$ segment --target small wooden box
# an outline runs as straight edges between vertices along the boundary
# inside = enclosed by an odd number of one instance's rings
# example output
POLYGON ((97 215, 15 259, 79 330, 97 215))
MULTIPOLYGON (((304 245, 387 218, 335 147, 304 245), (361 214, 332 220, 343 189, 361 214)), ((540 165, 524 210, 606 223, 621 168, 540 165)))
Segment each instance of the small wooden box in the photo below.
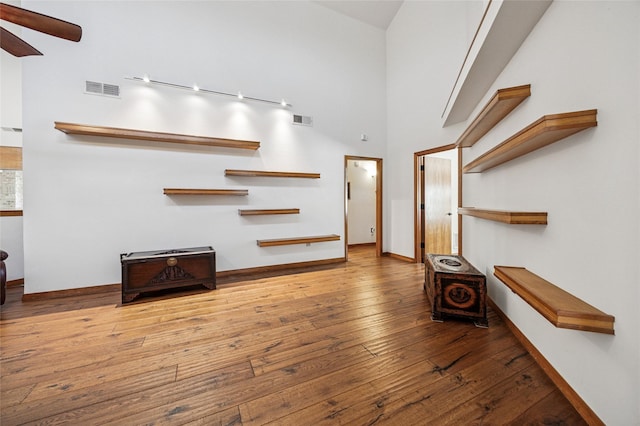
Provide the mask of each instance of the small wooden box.
POLYGON ((202 285, 209 289, 216 289, 216 277, 215 250, 211 247, 196 247, 190 248, 129 253, 120 255, 122 271, 122 303, 132 302, 140 293, 196 285, 202 285))
POLYGON ((432 320, 441 321, 448 316, 474 320, 475 325, 479 327, 488 327, 488 322, 486 312, 486 277, 461 256, 451 255, 427 254, 425 264, 425 283, 424 287, 430 300, 432 311, 432 320))

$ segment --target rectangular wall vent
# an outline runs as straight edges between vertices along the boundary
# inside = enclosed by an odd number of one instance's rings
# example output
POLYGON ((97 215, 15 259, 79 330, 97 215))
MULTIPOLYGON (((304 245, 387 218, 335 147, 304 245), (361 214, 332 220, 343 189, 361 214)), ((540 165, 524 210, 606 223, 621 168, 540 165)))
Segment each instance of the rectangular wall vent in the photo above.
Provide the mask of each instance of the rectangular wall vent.
POLYGON ((119 97, 120 95, 120 89, 118 85, 108 84, 104 83, 106 84, 103 84, 103 93, 106 95, 119 97))
POLYGON ((305 116, 301 115, 293 114, 293 124, 309 126, 313 126, 313 118, 310 116, 305 116))
POLYGON ((90 94, 94 94, 107 96, 114 97, 120 97, 120 87, 117 85, 110 84, 91 81, 86 81, 85 89, 85 93, 90 94))

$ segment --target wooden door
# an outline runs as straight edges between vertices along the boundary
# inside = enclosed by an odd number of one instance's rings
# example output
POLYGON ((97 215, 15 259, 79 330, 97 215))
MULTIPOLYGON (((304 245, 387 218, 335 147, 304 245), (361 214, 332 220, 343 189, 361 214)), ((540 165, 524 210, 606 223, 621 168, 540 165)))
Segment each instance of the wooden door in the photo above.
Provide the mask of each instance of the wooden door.
POLYGON ((451 160, 447 159, 425 156, 424 159, 424 240, 424 249, 425 253, 451 254, 451 221, 453 216, 451 210, 451 160))

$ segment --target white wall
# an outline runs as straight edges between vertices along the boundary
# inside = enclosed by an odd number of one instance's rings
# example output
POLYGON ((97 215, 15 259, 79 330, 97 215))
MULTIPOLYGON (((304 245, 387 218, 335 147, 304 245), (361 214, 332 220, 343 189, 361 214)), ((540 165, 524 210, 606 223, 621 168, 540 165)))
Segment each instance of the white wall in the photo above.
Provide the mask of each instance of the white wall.
MULTIPOLYGON (((609 425, 639 424, 640 354, 637 307, 640 300, 640 229, 639 134, 638 125, 640 90, 638 86, 639 64, 639 2, 554 2, 471 116, 471 120, 498 88, 532 83, 532 96, 493 131, 465 153, 466 163, 543 115, 597 107, 599 126, 488 172, 464 177, 464 205, 497 209, 548 210, 548 226, 510 226, 465 216, 463 227, 464 256, 487 275, 490 296, 590 406, 609 425), (494 264, 521 265, 615 317, 615 336, 555 328, 492 276, 494 264)), ((386 228, 387 251, 410 255, 412 248, 412 152, 456 141, 468 123, 440 129, 440 113, 466 50, 456 32, 464 30, 465 3, 405 2, 387 33, 388 63, 388 140, 385 216, 390 223, 386 228)))
POLYGON ((344 257, 344 241, 259 249, 255 239, 344 233, 344 155, 382 156, 385 144, 385 32, 309 2, 23 2, 23 6, 82 25, 84 38, 77 44, 30 32, 28 40, 45 54, 24 60, 25 293, 29 293, 120 282, 120 252, 210 245, 216 248, 219 271, 330 258, 344 257), (58 121, 262 141, 258 152, 226 149, 203 149, 83 137, 71 137, 53 129, 53 121, 58 121), (246 96, 277 100, 284 98, 295 106, 291 109, 134 83, 122 77, 147 73, 155 79, 228 92, 242 91, 246 96), (162 187, 249 188, 249 197, 169 197, 162 195, 162 187), (225 168, 286 171, 319 172, 321 179, 224 178, 225 168), (301 215, 248 218, 238 216, 237 208, 272 208, 299 207, 301 215), (121 85, 121 99, 83 94, 85 79, 121 85), (291 112, 314 116, 314 127, 291 126, 291 112), (361 132, 369 135, 367 143, 359 142, 361 132))
MULTIPOLYGON (((21 128, 22 124, 22 97, 21 93, 22 73, 22 60, 0 49, 0 69, 2 77, 0 80, 0 118, 2 127, 10 127, 21 128)), ((20 133, 2 131, 1 136, 1 144, 4 146, 22 146, 20 133)), ((3 27, 20 37, 22 33, 21 27, 8 22, 2 22, 3 27)), ((6 1, 3 3, 7 3, 20 7, 20 1, 6 1)))
POLYGON ((427 149, 452 144, 465 127, 461 125, 442 128, 441 115, 468 47, 467 42, 468 23, 466 19, 469 7, 476 7, 475 2, 404 2, 387 32, 387 117, 388 143, 384 179, 384 251, 414 258, 414 177, 413 153, 427 149))
POLYGON ((22 226, 23 222, 22 217, 16 216, 0 217, 0 248, 8 253, 9 257, 5 260, 7 277, 7 281, 22 279, 24 275, 23 270, 24 259, 22 249, 22 226))
MULTIPOLYGON (((0 98, 0 118, 2 127, 15 128, 22 128, 22 97, 21 93, 22 73, 21 59, 13 56, 3 50, 0 50, 0 98)), ((0 217, 0 248, 9 254, 9 258, 5 261, 7 270, 7 280, 16 280, 24 277, 23 243, 22 231, 23 227, 23 218, 19 216, 0 217)), ((22 134, 18 132, 0 130, 0 146, 22 147, 22 134)), ((4 21, 3 26, 15 34, 20 35, 21 31, 20 27, 4 21)), ((10 1, 12 5, 20 6, 20 2, 10 1)))
POLYGON ((496 209, 549 211, 548 226, 513 226, 466 217, 463 224, 465 257, 487 275, 490 296, 606 424, 615 425, 640 424, 638 405, 640 398, 640 341, 638 320, 640 239, 639 130, 639 42, 640 2, 571 2, 555 1, 550 7, 490 90, 480 106, 499 88, 531 83, 532 96, 463 156, 466 163, 543 115, 598 108, 598 126, 484 173, 464 176, 464 205, 496 209), (522 266, 607 313, 615 316, 615 336, 555 328, 492 275, 495 264, 522 266))
POLYGON ((376 162, 368 160, 347 160, 347 180, 350 184, 350 198, 347 202, 348 234, 348 244, 356 244, 375 243, 376 239, 376 234, 375 230, 376 226, 376 162))

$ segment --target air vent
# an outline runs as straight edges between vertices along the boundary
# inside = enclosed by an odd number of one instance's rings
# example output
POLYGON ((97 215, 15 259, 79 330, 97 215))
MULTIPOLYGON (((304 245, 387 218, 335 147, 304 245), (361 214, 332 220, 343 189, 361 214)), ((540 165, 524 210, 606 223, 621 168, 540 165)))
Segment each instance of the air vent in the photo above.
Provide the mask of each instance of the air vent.
POLYGON ((2 126, 2 130, 5 131, 10 132, 14 132, 21 133, 22 131, 22 129, 21 128, 9 127, 2 126))
POLYGON ((110 84, 104 84, 103 87, 103 93, 106 95, 119 97, 120 93, 119 90, 120 90, 119 86, 110 84))
POLYGON ((309 116, 305 116, 301 115, 293 114, 293 124, 309 126, 313 126, 313 118, 309 116))
POLYGON ((91 81, 86 81, 85 89, 85 93, 90 94, 94 94, 113 97, 120 97, 120 89, 118 85, 109 84, 91 81))
POLYGON ((103 94, 102 91, 102 83, 94 82, 90 81, 86 81, 85 91, 86 93, 99 94, 103 94))

